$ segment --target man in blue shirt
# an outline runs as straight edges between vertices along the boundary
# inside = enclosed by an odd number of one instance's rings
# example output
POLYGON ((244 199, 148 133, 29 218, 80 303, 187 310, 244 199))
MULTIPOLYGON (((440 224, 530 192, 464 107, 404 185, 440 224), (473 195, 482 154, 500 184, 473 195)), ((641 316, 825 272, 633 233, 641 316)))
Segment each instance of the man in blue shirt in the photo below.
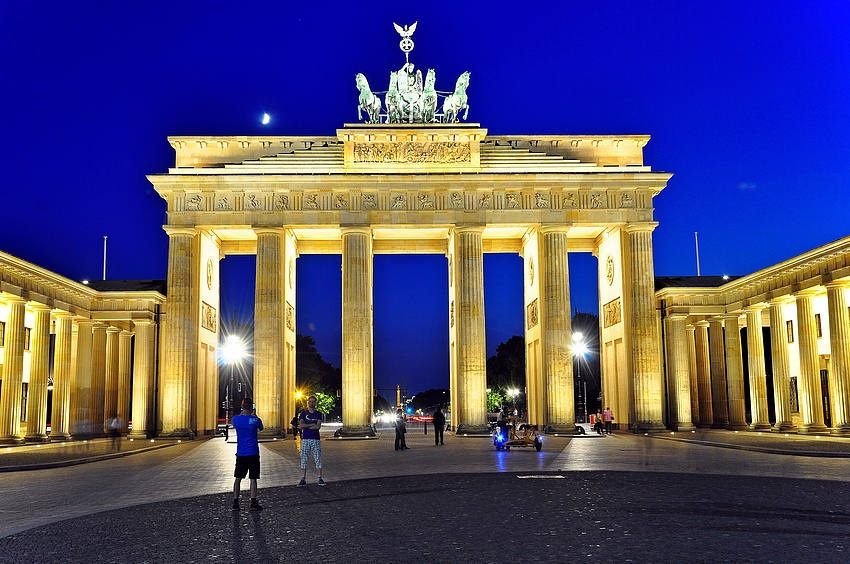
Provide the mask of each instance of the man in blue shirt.
POLYGON ((262 420, 256 416, 252 398, 245 398, 242 402, 242 410, 240 414, 233 417, 232 424, 237 436, 236 466, 234 475, 235 479, 233 489, 233 511, 239 511, 239 498, 241 481, 247 474, 250 480, 251 511, 259 511, 264 508, 257 502, 257 482, 260 472, 260 464, 258 438, 258 431, 263 430, 262 420))
POLYGON ((302 480, 296 485, 299 487, 306 487, 307 464, 310 451, 312 451, 318 475, 318 485, 322 487, 326 485, 322 477, 322 455, 320 437, 320 431, 322 424, 322 413, 316 410, 317 402, 317 397, 310 395, 307 401, 308 408, 300 413, 299 418, 299 426, 301 430, 302 441, 300 454, 301 458, 302 480))

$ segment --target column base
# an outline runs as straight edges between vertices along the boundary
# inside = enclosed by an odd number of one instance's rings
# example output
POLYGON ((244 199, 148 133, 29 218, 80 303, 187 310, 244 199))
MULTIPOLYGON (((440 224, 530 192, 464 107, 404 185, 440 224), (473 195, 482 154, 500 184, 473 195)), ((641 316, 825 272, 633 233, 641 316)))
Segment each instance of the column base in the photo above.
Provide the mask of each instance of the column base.
POLYGON ((139 431, 131 431, 127 436, 128 439, 139 440, 143 440, 153 438, 153 434, 140 429, 139 431))
POLYGON ((67 441, 71 440, 71 435, 67 433, 51 432, 48 437, 51 442, 67 441))
POLYGON ((799 429, 798 434, 822 434, 827 433, 831 430, 822 424, 811 424, 809 425, 805 425, 799 429))
POLYGON ((543 432, 546 434, 571 435, 576 435, 583 434, 582 432, 583 428, 581 428, 577 425, 574 424, 570 425, 557 424, 553 425, 548 425, 543 428, 543 432))
MULTIPOLYGON (((796 432, 798 428, 796 425, 791 422, 778 422, 772 429, 773 431, 780 432, 796 432)), ((847 431, 850 432, 850 430, 847 431)))
POLYGON ((831 428, 830 434, 841 435, 850 435, 850 425, 841 425, 843 426, 836 427, 832 429, 831 428))
POLYGON ((671 430, 680 432, 685 431, 691 431, 696 430, 696 426, 689 422, 685 423, 675 424, 671 425, 671 430))
POLYGON ((457 427, 456 435, 467 435, 490 436, 490 429, 488 425, 474 425, 461 423, 457 427))
POLYGON ((768 431, 772 430, 772 426, 766 422, 757 422, 749 425, 747 429, 749 431, 768 431))
POLYGON ((9 436, 7 437, 0 437, 0 445, 21 445, 25 444, 25 440, 19 436, 9 436))
POLYGON ((344 425, 334 433, 334 437, 339 438, 356 438, 373 437, 376 435, 374 427, 370 425, 348 426, 344 425))
POLYGON ((710 426, 711 429, 726 429, 728 424, 727 422, 716 422, 710 426))
POLYGON ((34 434, 32 435, 25 435, 24 440, 28 443, 46 443, 51 441, 47 434, 34 434))
POLYGON ((195 436, 194 432, 192 430, 183 428, 185 429, 176 429, 167 433, 160 434, 158 437, 160 439, 179 439, 194 440, 195 436))
POLYGON ((710 423, 701 422, 697 424, 696 427, 700 429, 708 429, 712 428, 712 424, 710 423))
POLYGON ((258 432, 258 438, 263 439, 286 438, 286 430, 278 427, 279 428, 267 428, 262 431, 258 432))
POLYGON ((635 433, 650 433, 663 432, 667 430, 665 425, 660 421, 644 421, 636 423, 632 431, 635 433))
POLYGON ((745 423, 730 423, 724 428, 727 430, 734 431, 738 431, 747 430, 749 426, 748 425, 748 424, 744 422, 745 423))

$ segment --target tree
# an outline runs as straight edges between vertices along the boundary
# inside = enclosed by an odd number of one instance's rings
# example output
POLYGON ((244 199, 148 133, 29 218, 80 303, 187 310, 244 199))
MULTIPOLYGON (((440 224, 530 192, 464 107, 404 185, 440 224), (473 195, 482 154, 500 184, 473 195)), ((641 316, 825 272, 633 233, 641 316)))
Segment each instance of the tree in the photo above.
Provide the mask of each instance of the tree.
POLYGON ((411 405, 414 410, 425 412, 431 412, 441 405, 445 407, 449 402, 450 395, 448 389, 432 389, 423 392, 419 392, 412 398, 411 405))
POLYGON ((487 392, 487 412, 493 412, 500 411, 503 405, 507 404, 507 397, 498 391, 493 391, 492 389, 487 392))
POLYGON ((315 342, 312 336, 296 334, 296 388, 301 392, 304 402, 308 395, 317 395, 317 409, 329 416, 334 410, 336 403, 336 390, 341 389, 342 380, 341 369, 334 367, 323 359, 316 349, 315 342), (321 399, 320 395, 328 396, 324 404, 321 399))
POLYGON ((513 387, 524 389, 525 385, 525 343, 523 337, 516 335, 504 342, 499 344, 496 348, 496 354, 487 359, 486 369, 487 387, 493 390, 501 391, 513 387))

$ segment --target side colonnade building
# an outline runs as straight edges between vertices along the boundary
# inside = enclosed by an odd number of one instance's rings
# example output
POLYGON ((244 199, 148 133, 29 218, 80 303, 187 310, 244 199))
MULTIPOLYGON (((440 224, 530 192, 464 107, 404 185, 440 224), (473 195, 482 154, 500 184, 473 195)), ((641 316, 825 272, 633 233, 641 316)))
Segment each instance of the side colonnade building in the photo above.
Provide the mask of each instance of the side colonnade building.
POLYGON ((133 421, 130 437, 147 438, 155 435, 157 358, 161 316, 166 302, 163 281, 121 281, 93 282, 88 285, 69 279, 0 251, 0 424, 0 444, 16 444, 103 437, 109 430, 109 422, 117 419, 125 424, 122 432, 127 433, 126 422, 133 421))
POLYGON ((664 344, 663 357, 666 377, 668 426, 674 430, 690 430, 696 427, 717 429, 846 434, 850 433, 850 255, 850 237, 846 237, 747 276, 727 280, 721 277, 656 277, 656 301, 664 344))

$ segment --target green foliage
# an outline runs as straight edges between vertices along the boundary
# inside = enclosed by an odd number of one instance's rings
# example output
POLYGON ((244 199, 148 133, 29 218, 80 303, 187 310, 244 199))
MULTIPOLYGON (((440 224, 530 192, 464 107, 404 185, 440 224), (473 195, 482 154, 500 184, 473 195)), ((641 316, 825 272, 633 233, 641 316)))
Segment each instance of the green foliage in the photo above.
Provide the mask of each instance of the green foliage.
POLYGON ((507 397, 499 391, 492 391, 487 392, 487 411, 492 412, 499 411, 503 405, 507 402, 507 397))
POLYGON ((504 390, 512 387, 525 388, 525 345, 523 337, 515 335, 505 342, 499 344, 496 349, 496 354, 487 359, 486 369, 487 387, 493 390, 504 390))

